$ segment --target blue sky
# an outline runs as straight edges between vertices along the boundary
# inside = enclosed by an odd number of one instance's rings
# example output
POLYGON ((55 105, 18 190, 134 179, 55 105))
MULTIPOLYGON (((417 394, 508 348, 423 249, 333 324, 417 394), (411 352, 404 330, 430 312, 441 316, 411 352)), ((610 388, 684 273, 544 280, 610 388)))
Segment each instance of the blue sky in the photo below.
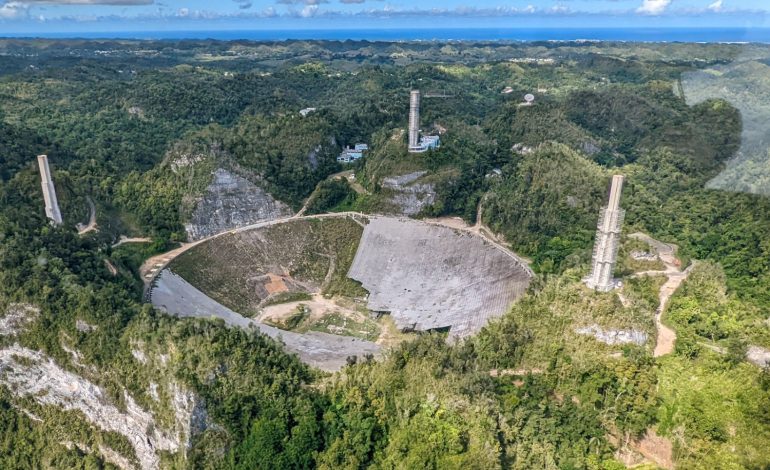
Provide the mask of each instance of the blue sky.
POLYGON ((215 1, 193 0, 0 0, 0 35, 15 33, 114 31, 266 29, 317 29, 473 27, 668 27, 770 27, 770 0, 507 0, 423 0, 418 3, 401 0, 223 0, 215 1))

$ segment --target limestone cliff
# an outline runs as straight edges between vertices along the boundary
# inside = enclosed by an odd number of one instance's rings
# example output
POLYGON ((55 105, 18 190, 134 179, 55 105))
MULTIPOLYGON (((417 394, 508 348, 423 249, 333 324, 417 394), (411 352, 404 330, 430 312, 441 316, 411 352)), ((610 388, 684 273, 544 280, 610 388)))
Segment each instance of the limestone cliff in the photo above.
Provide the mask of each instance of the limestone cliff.
POLYGON ((185 226, 190 241, 201 239, 227 230, 260 222, 272 220, 292 215, 291 209, 285 204, 275 199, 268 193, 250 181, 227 170, 219 168, 213 173, 213 178, 205 193, 197 203, 190 220, 185 226))

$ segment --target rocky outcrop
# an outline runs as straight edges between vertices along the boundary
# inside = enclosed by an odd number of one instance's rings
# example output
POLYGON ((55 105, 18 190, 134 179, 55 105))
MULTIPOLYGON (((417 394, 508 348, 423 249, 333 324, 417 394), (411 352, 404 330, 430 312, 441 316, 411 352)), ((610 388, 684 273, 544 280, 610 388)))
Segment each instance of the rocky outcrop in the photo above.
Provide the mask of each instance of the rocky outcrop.
MULTIPOLYGON (((125 436, 134 449, 136 458, 142 469, 157 469, 160 464, 159 452, 175 453, 187 448, 191 434, 197 429, 201 429, 205 422, 205 413, 192 392, 184 390, 175 384, 171 384, 171 400, 175 416, 175 424, 172 430, 163 430, 158 427, 152 414, 140 407, 130 395, 124 394, 125 411, 112 404, 106 392, 102 388, 82 377, 61 368, 50 358, 39 352, 15 344, 0 351, 0 384, 6 387, 19 397, 30 397, 41 406, 53 406, 66 410, 80 411, 86 420, 102 431, 115 432, 125 436)), ((124 468, 133 468, 128 462, 127 456, 105 455, 108 459, 124 468)))
POLYGON ((253 224, 285 217, 292 215, 291 209, 285 204, 275 199, 268 193, 246 179, 221 168, 214 172, 213 179, 201 200, 197 203, 190 220, 185 226, 188 236, 191 241, 202 239, 228 230, 253 224))
POLYGON ((575 332, 579 334, 593 336, 596 340, 609 345, 632 344, 643 345, 647 342, 648 336, 646 333, 635 330, 614 330, 610 329, 606 330, 597 325, 593 325, 576 329, 575 332))
POLYGON ((85 321, 79 319, 77 320, 76 321, 76 329, 79 331, 83 333, 87 333, 91 331, 95 330, 99 327, 90 324, 85 321))
POLYGON ((390 200, 390 202, 399 208, 402 214, 410 216, 419 214, 425 208, 433 204, 436 198, 436 192, 433 184, 419 183, 417 181, 428 172, 420 171, 399 176, 384 178, 382 182, 382 187, 387 189, 394 193, 390 200))
POLYGON ((0 336, 15 336, 20 332, 28 325, 35 321, 40 315, 40 309, 30 304, 16 303, 12 303, 7 308, 4 316, 0 320, 0 336))
POLYGON ((635 250, 630 253, 631 258, 637 261, 644 261, 653 262, 659 259, 656 254, 644 251, 635 250))
POLYGON ((597 153, 601 152, 601 148, 594 142, 586 141, 581 144, 581 148, 584 153, 590 156, 596 155, 597 153))
MULTIPOLYGON (((173 150, 169 154, 170 167, 173 173, 178 173, 185 168, 197 165, 197 164, 206 160, 208 153, 204 152, 198 152, 178 143, 173 150)), ((220 150, 218 146, 210 150, 215 156, 220 150)))
POLYGON ((746 356, 747 360, 751 363, 760 367, 766 367, 770 366, 770 350, 761 347, 755 346, 750 346, 747 351, 746 356))
MULTIPOLYGON (((104 460, 121 469, 133 469, 135 467, 131 461, 120 454, 120 453, 105 445, 102 444, 98 446, 98 451, 104 459, 104 460)), ((77 446, 84 452, 93 452, 93 450, 80 445, 77 446)))

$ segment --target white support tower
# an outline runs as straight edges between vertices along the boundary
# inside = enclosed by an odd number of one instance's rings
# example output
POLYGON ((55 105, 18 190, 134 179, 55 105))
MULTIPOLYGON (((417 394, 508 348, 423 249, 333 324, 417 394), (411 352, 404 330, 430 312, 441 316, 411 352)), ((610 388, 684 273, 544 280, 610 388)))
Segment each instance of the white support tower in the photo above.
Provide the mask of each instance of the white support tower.
POLYGON ((622 225, 625 213, 619 206, 624 178, 624 175, 613 175, 608 204, 600 213, 592 261, 592 272, 585 280, 586 286, 601 292, 606 292, 610 291, 618 286, 618 282, 611 277, 616 263, 622 225))
POLYGON ((54 224, 59 225, 63 223, 62 218, 56 195, 54 184, 52 180, 48 161, 46 155, 38 155, 38 160, 41 177, 41 181, 45 205, 46 216, 53 221, 54 224))
POLYGON ((412 90, 410 96, 409 130, 409 147, 410 151, 419 147, 420 123, 420 102, 421 96, 419 90, 412 90))

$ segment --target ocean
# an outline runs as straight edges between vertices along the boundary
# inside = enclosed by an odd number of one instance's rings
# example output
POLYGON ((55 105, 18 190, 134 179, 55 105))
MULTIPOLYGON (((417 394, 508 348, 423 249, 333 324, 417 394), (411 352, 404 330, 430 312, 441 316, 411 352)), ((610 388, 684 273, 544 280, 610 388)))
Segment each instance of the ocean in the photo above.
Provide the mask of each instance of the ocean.
POLYGON ((302 40, 339 40, 400 41, 573 41, 581 40, 598 41, 655 42, 770 43, 770 28, 466 28, 436 28, 432 29, 303 29, 280 30, 274 29, 240 30, 185 30, 69 33, 10 34, 4 37, 76 38, 95 39, 134 39, 157 40, 202 39, 233 40, 277 41, 297 39, 302 40))

